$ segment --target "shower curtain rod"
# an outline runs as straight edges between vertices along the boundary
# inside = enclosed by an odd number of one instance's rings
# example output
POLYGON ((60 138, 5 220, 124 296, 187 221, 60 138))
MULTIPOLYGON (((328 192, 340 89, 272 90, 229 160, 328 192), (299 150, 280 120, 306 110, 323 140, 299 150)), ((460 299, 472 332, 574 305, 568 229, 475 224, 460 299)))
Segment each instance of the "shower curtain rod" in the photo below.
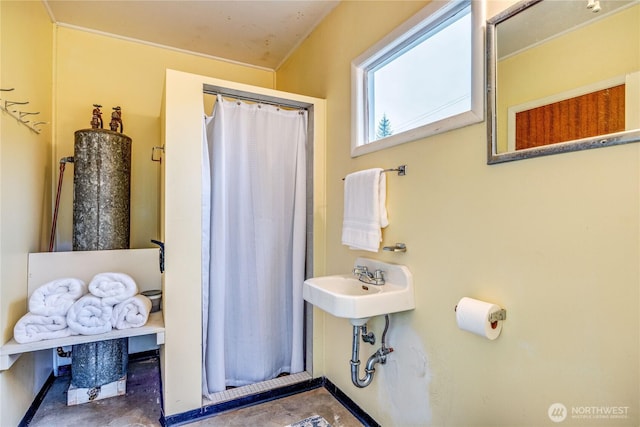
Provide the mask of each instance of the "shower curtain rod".
POLYGON ((238 100, 248 101, 263 104, 300 110, 308 110, 308 104, 298 103, 294 101, 286 100, 279 98, 267 96, 252 95, 245 94, 239 91, 231 90, 222 90, 222 88, 212 88, 205 85, 204 92, 205 94, 214 95, 220 95, 224 97, 232 98, 238 100))

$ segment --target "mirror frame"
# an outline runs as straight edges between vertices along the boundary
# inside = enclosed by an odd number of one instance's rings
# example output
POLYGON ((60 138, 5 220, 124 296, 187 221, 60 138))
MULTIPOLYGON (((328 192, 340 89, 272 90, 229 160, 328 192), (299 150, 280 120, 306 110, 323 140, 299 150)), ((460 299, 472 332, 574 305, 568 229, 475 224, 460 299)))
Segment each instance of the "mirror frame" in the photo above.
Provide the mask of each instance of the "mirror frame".
POLYGON ((496 26, 500 23, 544 0, 523 0, 491 18, 487 20, 486 30, 487 104, 486 108, 487 114, 487 164, 493 164, 575 151, 612 146, 640 141, 640 129, 636 129, 553 144, 511 152, 497 153, 497 107, 496 102, 497 96, 497 39, 496 26))

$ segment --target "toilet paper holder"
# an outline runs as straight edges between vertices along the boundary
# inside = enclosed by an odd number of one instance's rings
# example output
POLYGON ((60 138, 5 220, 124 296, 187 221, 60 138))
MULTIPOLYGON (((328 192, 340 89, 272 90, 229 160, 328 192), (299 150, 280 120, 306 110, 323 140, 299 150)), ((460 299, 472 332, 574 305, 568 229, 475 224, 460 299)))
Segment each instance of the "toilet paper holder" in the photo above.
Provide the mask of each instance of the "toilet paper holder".
POLYGON ((502 321, 506 319, 506 310, 496 304, 467 297, 463 297, 455 307, 457 325, 461 329, 491 340, 497 339, 501 332, 502 328, 502 321))
POLYGON ((504 309, 500 309, 500 310, 490 313, 488 319, 491 323, 503 320, 506 320, 506 310, 504 309))
MULTIPOLYGON (((506 310, 504 309, 500 309, 500 310, 490 313, 488 317, 488 321, 492 323, 497 321, 506 320, 506 310)), ((454 311, 457 311, 457 304, 454 308, 454 311)))

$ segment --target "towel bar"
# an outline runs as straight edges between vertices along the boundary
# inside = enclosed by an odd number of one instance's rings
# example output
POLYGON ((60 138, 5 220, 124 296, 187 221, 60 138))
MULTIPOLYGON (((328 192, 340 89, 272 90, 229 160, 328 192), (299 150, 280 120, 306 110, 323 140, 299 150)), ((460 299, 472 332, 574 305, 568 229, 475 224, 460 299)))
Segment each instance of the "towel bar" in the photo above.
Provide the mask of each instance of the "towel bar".
MULTIPOLYGON (((406 174, 406 165, 400 165, 396 168, 391 168, 382 170, 382 172, 398 172, 398 176, 405 176, 406 174)), ((346 178, 342 178, 343 182, 345 179, 346 178)))

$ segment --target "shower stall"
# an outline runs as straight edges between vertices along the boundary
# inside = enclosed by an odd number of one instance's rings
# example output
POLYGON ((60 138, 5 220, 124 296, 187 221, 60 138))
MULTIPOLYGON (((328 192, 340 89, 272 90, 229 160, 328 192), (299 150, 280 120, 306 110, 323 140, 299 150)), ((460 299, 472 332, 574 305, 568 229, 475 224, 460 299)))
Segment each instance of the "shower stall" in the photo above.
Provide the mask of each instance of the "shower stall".
MULTIPOLYGON (((203 364, 203 351, 207 344, 203 337, 203 327, 206 321, 201 310, 205 297, 202 286, 202 273, 208 259, 202 248, 203 224, 203 201, 207 193, 202 180, 204 161, 209 158, 202 144, 204 134, 203 115, 210 112, 211 105, 218 94, 236 101, 248 98, 254 103, 270 104, 276 109, 285 105, 306 111, 308 115, 306 160, 303 168, 307 191, 303 229, 306 236, 306 248, 296 248, 295 253, 303 256, 307 276, 322 274, 324 263, 324 229, 320 221, 314 219, 324 217, 324 146, 325 100, 235 83, 171 70, 167 69, 163 121, 164 133, 162 167, 162 239, 165 243, 164 308, 166 339, 161 357, 165 411, 170 421, 171 415, 194 410, 221 401, 223 393, 212 393, 211 400, 203 399, 203 379, 207 376, 203 364), (203 96, 210 106, 203 110, 203 96)), ((312 323, 312 310, 306 309, 298 326, 304 331, 302 344, 301 375, 308 379, 323 372, 315 373, 313 351, 312 341, 313 331, 322 326, 312 323)), ((261 384, 256 388, 262 391, 278 384, 282 377, 261 384)), ((253 351, 252 356, 256 363, 262 363, 262 355, 253 351)), ((233 390, 235 396, 245 388, 257 387, 239 387, 233 390)), ((230 251, 227 256, 242 256, 230 251)), ((299 308, 305 305, 300 297, 299 308)), ((277 301, 268 304, 278 305, 277 301)))
POLYGON ((203 395, 224 391, 228 387, 240 387, 303 371, 303 314, 302 283, 305 279, 306 227, 306 203, 307 111, 303 108, 290 109, 279 105, 230 99, 219 93, 211 116, 205 118, 205 137, 203 141, 203 217, 203 257, 203 395))

